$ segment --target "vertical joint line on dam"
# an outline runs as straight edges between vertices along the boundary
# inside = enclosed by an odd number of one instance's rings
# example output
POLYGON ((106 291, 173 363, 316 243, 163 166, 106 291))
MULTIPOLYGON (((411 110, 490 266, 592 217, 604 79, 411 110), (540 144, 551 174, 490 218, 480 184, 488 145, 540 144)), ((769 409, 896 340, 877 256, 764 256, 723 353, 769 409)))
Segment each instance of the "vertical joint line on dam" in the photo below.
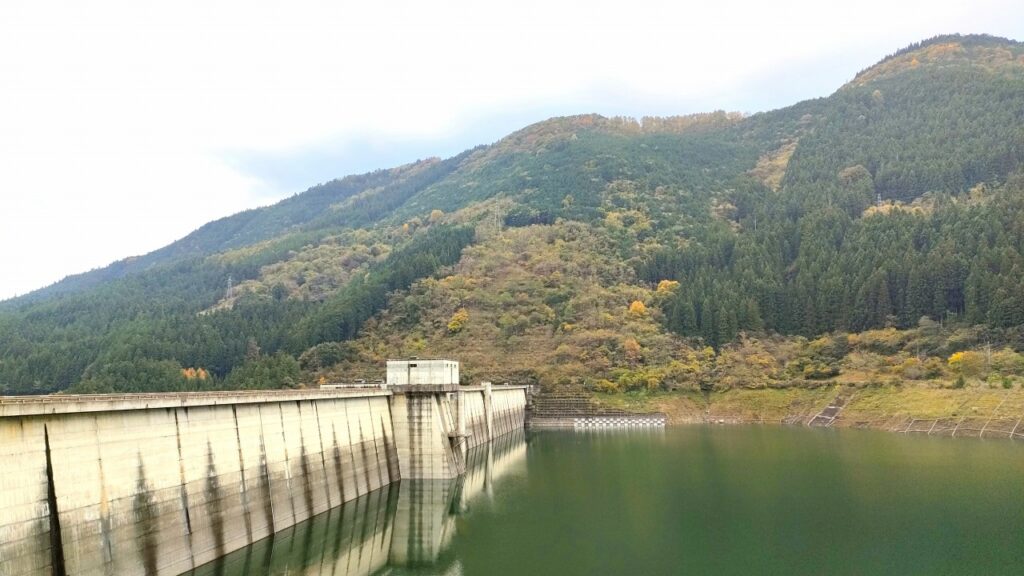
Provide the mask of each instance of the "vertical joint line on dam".
POLYGON ((57 506, 57 500, 48 430, 44 423, 44 441, 46 465, 47 488, 47 494, 52 570, 53 576, 66 576, 66 570, 64 560, 63 545, 59 514, 57 506))

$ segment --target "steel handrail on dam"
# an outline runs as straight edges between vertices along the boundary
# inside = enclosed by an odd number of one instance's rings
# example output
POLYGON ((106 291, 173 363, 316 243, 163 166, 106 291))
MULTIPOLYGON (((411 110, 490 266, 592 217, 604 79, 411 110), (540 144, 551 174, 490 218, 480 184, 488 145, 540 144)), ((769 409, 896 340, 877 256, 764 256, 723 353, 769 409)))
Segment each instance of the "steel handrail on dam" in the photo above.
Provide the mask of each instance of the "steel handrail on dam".
POLYGON ((316 389, 286 390, 258 390, 149 393, 101 394, 60 394, 33 396, 0 396, 0 418, 47 414, 133 410, 160 408, 206 406, 225 404, 241 404, 374 396, 391 396, 392 391, 375 386, 356 389, 352 388, 324 390, 316 389))
MULTIPOLYGON (((472 392, 485 390, 482 385, 436 387, 428 386, 409 386, 397 387, 366 384, 327 389, 263 390, 98 394, 58 394, 31 396, 0 396, 0 418, 62 413, 140 410, 159 408, 206 406, 225 404, 241 404, 356 397, 390 396, 397 392, 419 391, 424 392, 459 391, 472 392)), ((493 386, 493 390, 510 389, 528 389, 530 386, 505 384, 493 386)))

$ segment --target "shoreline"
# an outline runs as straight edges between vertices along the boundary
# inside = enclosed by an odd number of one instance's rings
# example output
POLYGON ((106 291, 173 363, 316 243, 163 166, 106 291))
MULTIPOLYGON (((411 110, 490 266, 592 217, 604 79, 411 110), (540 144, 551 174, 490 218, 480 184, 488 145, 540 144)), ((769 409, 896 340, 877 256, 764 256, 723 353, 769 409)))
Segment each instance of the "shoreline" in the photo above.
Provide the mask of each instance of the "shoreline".
POLYGON ((932 436, 993 438, 1024 440, 1024 389, 971 388, 957 389, 898 386, 863 387, 834 385, 811 389, 799 388, 769 389, 734 389, 704 393, 692 391, 623 395, 595 395, 594 400, 599 406, 635 412, 660 412, 666 415, 666 425, 706 424, 717 425, 740 424, 772 424, 812 427, 856 428, 932 436))

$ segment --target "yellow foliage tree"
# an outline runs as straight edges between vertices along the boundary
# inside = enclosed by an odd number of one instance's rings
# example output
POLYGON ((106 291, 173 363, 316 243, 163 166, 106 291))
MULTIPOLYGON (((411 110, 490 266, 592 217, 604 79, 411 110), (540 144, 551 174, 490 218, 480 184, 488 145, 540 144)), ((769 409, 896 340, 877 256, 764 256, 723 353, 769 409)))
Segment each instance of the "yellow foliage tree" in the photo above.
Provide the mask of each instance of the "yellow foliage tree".
POLYGON ((460 332, 468 321, 469 317, 468 311, 464 308, 460 308, 453 314, 448 323, 447 326, 449 333, 454 334, 460 332))
POLYGON ((952 354, 948 359, 948 364, 951 369, 960 374, 966 376, 977 376, 982 370, 985 363, 984 355, 973 351, 964 351, 952 354))
POLYGON ((612 211, 606 214, 605 220, 605 224, 611 228, 618 229, 623 227, 623 223, 621 213, 612 211))
POLYGON ((209 377, 209 373, 203 368, 197 368, 190 367, 188 368, 184 368, 180 371, 183 377, 188 380, 193 380, 197 379, 201 380, 205 380, 209 377))
POLYGON ((669 280, 661 280, 658 285, 656 291, 659 294, 668 294, 674 292, 680 285, 679 281, 669 280))
POLYGON ((638 300, 634 300, 629 306, 629 312, 636 316, 641 316, 646 315, 647 311, 646 307, 642 301, 638 300))
POLYGON ((439 209, 435 209, 430 212, 429 216, 429 220, 431 223, 435 223, 439 221, 444 215, 443 211, 439 209))

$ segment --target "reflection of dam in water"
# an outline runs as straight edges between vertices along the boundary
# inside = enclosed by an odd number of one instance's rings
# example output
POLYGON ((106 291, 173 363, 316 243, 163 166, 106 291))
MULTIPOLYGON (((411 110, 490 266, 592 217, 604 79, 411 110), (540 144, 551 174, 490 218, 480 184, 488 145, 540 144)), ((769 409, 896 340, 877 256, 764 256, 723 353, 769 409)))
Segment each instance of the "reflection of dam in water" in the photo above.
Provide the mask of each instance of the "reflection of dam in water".
POLYGON ((436 565, 440 569, 446 562, 444 553, 456 534, 456 518, 472 509, 475 504, 490 498, 502 479, 526 472, 526 445, 524 432, 517 431, 470 450, 466 456, 466 475, 448 480, 405 480, 388 485, 198 568, 188 574, 195 576, 229 576, 242 575, 265 576, 291 574, 373 575, 389 567, 436 565))

